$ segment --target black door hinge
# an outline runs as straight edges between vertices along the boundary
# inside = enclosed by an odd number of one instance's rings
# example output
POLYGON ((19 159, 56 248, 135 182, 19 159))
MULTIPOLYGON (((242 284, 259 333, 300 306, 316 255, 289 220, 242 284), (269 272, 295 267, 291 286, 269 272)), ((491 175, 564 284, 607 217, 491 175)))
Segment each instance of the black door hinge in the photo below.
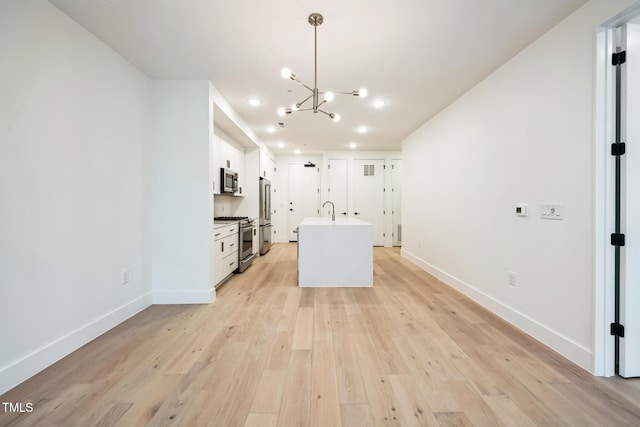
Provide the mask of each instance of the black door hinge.
POLYGON ((612 336, 623 337, 624 337, 624 326, 618 323, 611 323, 610 328, 610 333, 612 336))
POLYGON ((614 233, 612 234, 611 235, 611 245, 614 246, 625 246, 625 235, 621 233, 614 233))
POLYGON ((613 53, 612 56, 612 64, 613 66, 617 66, 622 64, 626 62, 626 51, 620 51, 622 52, 613 53))
POLYGON ((625 143, 623 142, 619 142, 621 143, 613 143, 611 146, 611 154, 614 156, 620 156, 625 154, 626 150, 625 143))

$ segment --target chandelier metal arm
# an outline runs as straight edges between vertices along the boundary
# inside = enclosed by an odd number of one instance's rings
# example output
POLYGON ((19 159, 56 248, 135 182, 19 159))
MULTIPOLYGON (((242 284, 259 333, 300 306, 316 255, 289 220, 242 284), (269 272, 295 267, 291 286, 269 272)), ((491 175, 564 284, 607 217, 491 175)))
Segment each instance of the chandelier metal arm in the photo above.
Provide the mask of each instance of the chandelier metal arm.
POLYGON ((295 104, 298 108, 302 105, 307 101, 313 97, 313 94, 309 96, 302 101, 295 104))
POLYGON ((333 119, 335 116, 335 114, 333 113, 329 113, 323 110, 319 109, 317 111, 322 113, 328 116, 333 119))
POLYGON ((292 80, 296 81, 298 83, 307 89, 312 92, 314 91, 313 89, 302 82, 295 77, 292 80))

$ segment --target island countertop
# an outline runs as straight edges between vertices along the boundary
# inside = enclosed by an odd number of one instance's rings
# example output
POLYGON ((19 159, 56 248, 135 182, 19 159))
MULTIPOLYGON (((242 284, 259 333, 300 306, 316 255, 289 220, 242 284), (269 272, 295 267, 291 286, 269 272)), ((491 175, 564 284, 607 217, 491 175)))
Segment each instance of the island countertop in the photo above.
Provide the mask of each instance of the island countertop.
POLYGON ((331 220, 331 218, 321 217, 311 217, 303 219, 300 225, 303 226, 311 225, 312 226, 319 225, 323 226, 327 225, 336 226, 346 225, 355 226, 371 226, 371 224, 366 222, 359 219, 348 217, 339 217, 334 221, 331 220))

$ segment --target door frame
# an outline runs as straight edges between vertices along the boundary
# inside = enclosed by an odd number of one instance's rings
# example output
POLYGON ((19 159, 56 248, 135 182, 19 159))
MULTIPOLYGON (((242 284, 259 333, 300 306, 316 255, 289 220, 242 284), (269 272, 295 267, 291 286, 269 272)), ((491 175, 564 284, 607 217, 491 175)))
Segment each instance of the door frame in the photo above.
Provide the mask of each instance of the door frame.
POLYGON ((595 376, 615 376, 615 356, 614 351, 615 339, 610 333, 610 324, 614 322, 614 259, 610 236, 614 229, 614 203, 615 191, 614 170, 610 147, 615 138, 615 69, 610 63, 611 56, 615 51, 616 38, 615 29, 640 15, 640 4, 636 4, 619 13, 596 29, 596 46, 594 118, 594 231, 594 338, 592 371, 595 376))

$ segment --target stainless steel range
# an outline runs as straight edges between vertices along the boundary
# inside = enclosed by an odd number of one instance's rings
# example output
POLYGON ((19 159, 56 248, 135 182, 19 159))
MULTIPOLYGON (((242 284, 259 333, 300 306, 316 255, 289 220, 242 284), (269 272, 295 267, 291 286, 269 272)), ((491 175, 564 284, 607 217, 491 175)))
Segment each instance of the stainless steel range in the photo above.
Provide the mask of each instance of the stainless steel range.
POLYGON ((253 236, 256 232, 256 225, 254 220, 250 218, 242 216, 237 217, 215 217, 214 220, 221 221, 238 221, 239 225, 239 249, 238 253, 239 259, 239 264, 238 272, 240 273, 246 270, 251 264, 254 257, 253 242, 253 236))

